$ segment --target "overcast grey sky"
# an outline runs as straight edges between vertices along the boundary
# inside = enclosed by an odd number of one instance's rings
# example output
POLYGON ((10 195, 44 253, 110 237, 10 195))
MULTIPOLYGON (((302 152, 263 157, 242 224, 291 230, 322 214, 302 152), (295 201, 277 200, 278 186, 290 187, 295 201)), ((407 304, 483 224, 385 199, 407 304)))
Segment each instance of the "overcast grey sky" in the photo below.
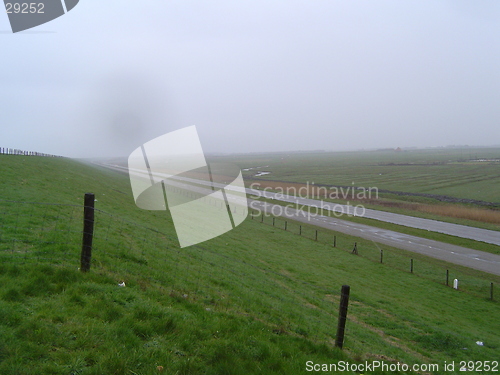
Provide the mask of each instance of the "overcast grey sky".
POLYGON ((185 1, 80 0, 78 6, 64 16, 26 32, 12 34, 6 12, 0 12, 0 147, 9 147, 79 157, 127 155, 144 142, 175 129, 196 124, 205 152, 246 152, 323 149, 334 150, 392 147, 500 144, 500 1, 436 1, 323 1, 315 0, 293 1, 185 1))

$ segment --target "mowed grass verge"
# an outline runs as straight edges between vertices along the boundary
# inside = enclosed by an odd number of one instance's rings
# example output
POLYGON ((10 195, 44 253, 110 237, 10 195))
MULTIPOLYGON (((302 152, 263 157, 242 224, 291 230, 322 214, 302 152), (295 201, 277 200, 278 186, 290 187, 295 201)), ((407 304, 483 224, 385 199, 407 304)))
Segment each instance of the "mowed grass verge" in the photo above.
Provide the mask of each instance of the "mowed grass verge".
MULTIPOLYGON (((455 360, 498 360, 500 322, 497 302, 475 297, 422 278, 384 266, 341 250, 249 219, 232 231, 198 246, 179 250, 169 213, 142 211, 135 207, 126 175, 63 159, 6 156, 1 158, 0 199, 82 205, 84 192, 95 192, 96 208, 112 215, 96 212, 96 241, 91 272, 79 273, 79 210, 53 212, 44 205, 5 204, 0 215, 2 235, 27 226, 33 234, 53 235, 54 250, 45 242, 42 256, 37 253, 36 242, 16 242, 20 253, 11 250, 11 242, 0 242, 2 260, 0 270, 0 374, 156 374, 162 369, 168 374, 306 374, 305 362, 329 363, 383 359, 389 362, 432 363, 455 360), (352 292, 344 351, 333 348, 340 288, 342 284, 350 284, 352 292), (51 227, 46 224, 64 218, 68 227, 51 227), (484 341, 484 346, 477 346, 475 341, 484 341), (43 232, 36 219, 44 223, 43 232), (14 220, 12 210, 19 213, 14 220), (124 280, 126 287, 117 286, 124 280)), ((31 234, 20 231, 27 239, 31 234)))

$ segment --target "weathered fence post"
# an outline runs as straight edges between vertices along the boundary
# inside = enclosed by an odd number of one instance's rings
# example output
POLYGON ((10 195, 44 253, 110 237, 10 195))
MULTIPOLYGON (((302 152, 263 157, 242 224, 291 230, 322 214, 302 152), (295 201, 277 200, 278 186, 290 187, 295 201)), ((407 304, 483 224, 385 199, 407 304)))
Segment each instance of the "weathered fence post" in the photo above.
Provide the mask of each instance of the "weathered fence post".
POLYGON ((383 249, 381 249, 380 252, 380 263, 383 263, 383 249))
POLYGON ((358 255, 357 244, 357 242, 355 242, 354 245, 354 247, 352 251, 352 254, 354 254, 358 255))
POLYGON ((411 259, 411 260, 410 264, 411 262, 410 267, 410 272, 413 273, 413 259, 411 259))
POLYGON ((273 216, 272 226, 274 227, 275 225, 275 219, 273 216))
POLYGON ((341 296, 339 310, 339 314, 337 332, 335 342, 335 346, 342 349, 344 340, 345 329, 346 321, 348 306, 350 290, 350 285, 343 285, 341 291, 341 296))
POLYGON ((446 270, 446 286, 449 286, 449 270, 446 270))
POLYGON ((493 282, 491 282, 490 285, 490 298, 493 302, 493 282))
POLYGON ((334 235, 333 247, 336 247, 336 235, 334 235))
POLYGON ((86 272, 90 270, 91 263, 92 243, 93 239, 94 223, 94 207, 95 197, 93 193, 86 193, 84 201, 84 214, 83 237, 82 241, 81 264, 80 269, 82 272, 86 272))
POLYGON ((318 232, 316 229, 315 234, 315 241, 319 240, 318 239, 318 232))
POLYGON ((287 221, 285 221, 285 223, 284 230, 287 231, 287 221))
POLYGON ((299 235, 303 234, 302 233, 302 227, 300 224, 299 229, 299 235))

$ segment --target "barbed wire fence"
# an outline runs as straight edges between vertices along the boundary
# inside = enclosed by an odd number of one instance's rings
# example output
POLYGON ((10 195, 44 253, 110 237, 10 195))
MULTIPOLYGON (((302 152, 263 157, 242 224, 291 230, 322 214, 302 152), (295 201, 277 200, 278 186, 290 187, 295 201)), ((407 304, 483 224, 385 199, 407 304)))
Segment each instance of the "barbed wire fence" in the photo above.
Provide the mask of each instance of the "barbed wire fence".
MULTIPOLYGON (((336 328, 340 290, 322 287, 283 274, 274 269, 250 263, 234 255, 221 252, 207 246, 197 245, 181 249, 174 235, 123 218, 92 207, 94 217, 92 239, 91 271, 113 275, 117 285, 123 282, 126 286, 137 285, 144 290, 154 284, 175 298, 194 300, 204 304, 207 311, 214 310, 232 312, 268 322, 271 326, 270 330, 277 334, 285 333, 309 337, 315 341, 332 343, 336 328), (307 310, 293 309, 298 304, 309 306, 307 310)), ((0 256, 2 261, 14 264, 36 264, 45 263, 64 266, 73 263, 76 269, 81 264, 85 233, 82 205, 62 204, 0 200, 0 256)))
MULTIPOLYGON (((215 310, 243 314, 269 323, 273 332, 304 336, 320 342, 332 343, 338 318, 337 306, 340 301, 339 290, 319 286, 283 273, 271 267, 249 262, 231 252, 225 252, 200 244, 181 249, 174 235, 92 207, 93 221, 91 271, 104 273, 114 279, 117 285, 122 282, 129 286, 135 285, 145 290, 154 285, 177 299, 187 299, 202 303, 208 311, 215 310), (306 309, 296 309, 297 304, 310 307, 306 309)), ((85 243, 85 209, 80 205, 0 200, 0 257, 2 261, 17 264, 35 264, 46 263, 65 266, 71 264, 81 268, 85 243)), ((257 216, 253 211, 252 220, 331 247, 339 251, 347 251, 375 262, 444 284, 445 276, 460 279, 460 290, 480 297, 493 299, 493 284, 460 271, 446 270, 420 259, 415 259, 380 248, 377 244, 357 243, 347 236, 273 216, 257 216)))
POLYGON ((494 283, 473 275, 473 271, 469 272, 465 269, 455 268, 451 265, 446 268, 425 260, 423 256, 416 254, 412 255, 390 250, 383 245, 368 240, 354 241, 346 235, 332 230, 323 230, 313 226, 284 218, 280 216, 271 215, 261 210, 255 210, 251 215, 253 220, 309 239, 316 242, 329 245, 342 251, 349 252, 354 255, 362 257, 389 267, 437 282, 452 287, 455 279, 459 281, 458 290, 480 297, 494 300, 494 283))

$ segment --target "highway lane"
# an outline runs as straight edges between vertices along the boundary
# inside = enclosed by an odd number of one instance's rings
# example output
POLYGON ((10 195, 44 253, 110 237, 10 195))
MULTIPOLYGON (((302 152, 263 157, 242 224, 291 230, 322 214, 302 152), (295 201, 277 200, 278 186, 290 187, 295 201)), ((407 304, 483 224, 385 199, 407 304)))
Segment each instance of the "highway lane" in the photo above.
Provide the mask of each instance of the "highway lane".
POLYGON ((317 200, 297 197, 266 191, 257 190, 253 189, 250 194, 291 203, 296 207, 302 206, 323 208, 323 209, 342 214, 347 214, 391 223, 419 229, 437 232, 454 236, 471 239, 500 246, 500 231, 489 230, 462 225, 415 217, 387 212, 370 209, 363 209, 350 205, 349 206, 317 200))
MULTIPOLYGON (((277 193, 252 189, 245 189, 246 193, 251 196, 281 200, 291 204, 287 207, 276 204, 249 199, 249 207, 258 211, 280 216, 343 233, 370 240, 375 242, 418 253, 438 259, 490 273, 500 276, 500 255, 488 253, 423 238, 352 222, 333 217, 319 215, 316 210, 305 211, 293 207, 305 205, 309 207, 327 205, 328 203, 315 200, 284 196, 277 193)), ((203 181, 186 178, 175 178, 175 186, 187 190, 195 191, 201 194, 207 194, 212 191, 206 187, 209 183, 203 181)), ((228 194, 228 198, 241 205, 245 205, 245 198, 241 196, 241 190, 238 194, 228 194)), ((362 215, 352 206, 344 206, 345 213, 362 215)), ((141 171, 131 171, 135 175, 149 180, 149 175, 141 171)), ((127 168, 116 166, 111 168, 123 172, 128 172, 127 168)), ((213 183, 216 188, 228 188, 224 184, 213 183)), ((331 209, 338 213, 342 209, 332 204, 331 209)), ((158 174, 156 178, 167 177, 158 174)))

